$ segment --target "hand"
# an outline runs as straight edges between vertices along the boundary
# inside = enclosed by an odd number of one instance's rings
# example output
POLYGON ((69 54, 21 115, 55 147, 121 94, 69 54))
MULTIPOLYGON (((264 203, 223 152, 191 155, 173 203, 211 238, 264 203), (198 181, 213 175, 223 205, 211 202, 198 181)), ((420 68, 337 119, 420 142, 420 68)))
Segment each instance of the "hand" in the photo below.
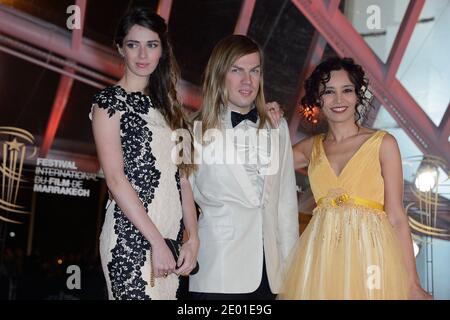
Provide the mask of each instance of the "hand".
POLYGON ((161 277, 165 277, 174 271, 176 267, 176 263, 170 250, 162 237, 161 241, 152 245, 151 250, 153 250, 152 255, 152 264, 154 276, 156 278, 161 277))
POLYGON ((280 105, 276 102, 268 102, 270 103, 266 103, 266 108, 268 116, 274 128, 278 128, 280 124, 281 120, 284 115, 284 112, 280 105))
POLYGON ((417 285, 413 285, 410 291, 410 300, 433 300, 433 296, 424 290, 422 288, 420 285, 416 284, 417 285))
POLYGON ((180 252, 179 258, 177 262, 178 270, 177 268, 174 272, 179 275, 186 276, 190 274, 190 273, 195 267, 197 263, 197 259, 199 247, 199 241, 198 237, 192 237, 182 245, 180 252))

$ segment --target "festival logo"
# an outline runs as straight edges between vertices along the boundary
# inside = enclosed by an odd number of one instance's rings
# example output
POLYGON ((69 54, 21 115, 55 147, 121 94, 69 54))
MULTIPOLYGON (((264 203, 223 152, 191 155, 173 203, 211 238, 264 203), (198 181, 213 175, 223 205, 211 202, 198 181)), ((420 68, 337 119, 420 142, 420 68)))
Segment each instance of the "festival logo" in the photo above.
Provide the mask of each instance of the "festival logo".
POLYGON ((23 223, 17 219, 18 215, 25 214, 29 214, 25 207, 17 204, 18 195, 21 184, 27 182, 23 175, 23 167, 25 159, 31 159, 36 155, 37 149, 35 145, 35 141, 33 135, 24 129, 14 127, 0 126, 0 130, 2 159, 0 166, 1 184, 0 213, 0 220, 5 222, 19 224, 23 223))

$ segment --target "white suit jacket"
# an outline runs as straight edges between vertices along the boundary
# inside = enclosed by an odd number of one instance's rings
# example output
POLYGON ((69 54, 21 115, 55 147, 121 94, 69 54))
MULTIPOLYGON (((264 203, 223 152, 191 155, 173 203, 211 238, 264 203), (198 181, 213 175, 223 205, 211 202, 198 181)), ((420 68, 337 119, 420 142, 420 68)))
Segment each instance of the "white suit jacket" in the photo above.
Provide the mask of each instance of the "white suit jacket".
MULTIPOLYGON (((275 146, 277 152, 272 152, 271 161, 279 161, 279 167, 274 174, 265 176, 262 200, 257 194, 242 164, 229 164, 201 163, 191 180, 195 200, 201 209, 199 220, 199 230, 200 246, 198 258, 200 269, 197 274, 190 276, 189 289, 194 292, 217 293, 247 293, 256 291, 262 279, 263 247, 265 256, 267 274, 272 293, 278 293, 281 285, 286 260, 299 235, 298 212, 295 177, 292 150, 287 123, 284 119, 278 129, 270 129, 271 135, 279 138, 279 144, 275 146)), ((221 132, 231 128, 230 112, 227 112, 223 119, 221 132)), ((205 148, 211 147, 213 143, 205 148)))

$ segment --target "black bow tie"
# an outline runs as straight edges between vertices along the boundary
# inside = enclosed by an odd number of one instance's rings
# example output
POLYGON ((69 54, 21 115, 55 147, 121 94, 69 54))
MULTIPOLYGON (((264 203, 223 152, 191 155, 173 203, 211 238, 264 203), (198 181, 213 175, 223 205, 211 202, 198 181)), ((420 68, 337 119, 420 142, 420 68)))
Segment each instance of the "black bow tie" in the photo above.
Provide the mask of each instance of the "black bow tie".
POLYGON ((232 111, 231 114, 231 120, 233 128, 239 124, 241 122, 247 119, 255 123, 257 122, 258 118, 258 112, 256 107, 252 108, 247 114, 241 114, 237 112, 232 111))

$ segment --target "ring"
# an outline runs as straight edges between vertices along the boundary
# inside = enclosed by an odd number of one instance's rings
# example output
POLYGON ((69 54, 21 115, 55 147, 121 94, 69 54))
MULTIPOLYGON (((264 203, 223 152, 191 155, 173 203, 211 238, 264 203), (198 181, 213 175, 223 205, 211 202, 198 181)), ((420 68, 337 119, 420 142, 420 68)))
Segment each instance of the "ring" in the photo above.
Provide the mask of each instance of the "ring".
POLYGON ((163 275, 164 279, 165 278, 168 276, 168 272, 165 272, 163 275))

